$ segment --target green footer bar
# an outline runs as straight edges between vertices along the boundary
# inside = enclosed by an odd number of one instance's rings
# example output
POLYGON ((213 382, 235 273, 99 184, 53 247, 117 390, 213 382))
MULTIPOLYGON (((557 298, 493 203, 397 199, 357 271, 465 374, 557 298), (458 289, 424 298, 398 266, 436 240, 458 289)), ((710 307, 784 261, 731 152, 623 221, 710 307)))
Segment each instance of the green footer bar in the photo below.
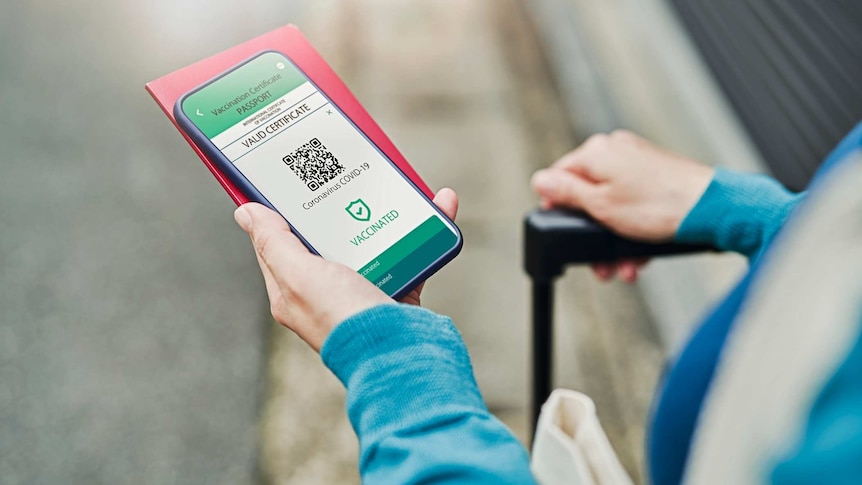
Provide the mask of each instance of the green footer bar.
POLYGON ((376 258, 359 270, 360 274, 380 288, 388 294, 392 294, 453 247, 457 241, 457 236, 436 216, 432 216, 376 258))

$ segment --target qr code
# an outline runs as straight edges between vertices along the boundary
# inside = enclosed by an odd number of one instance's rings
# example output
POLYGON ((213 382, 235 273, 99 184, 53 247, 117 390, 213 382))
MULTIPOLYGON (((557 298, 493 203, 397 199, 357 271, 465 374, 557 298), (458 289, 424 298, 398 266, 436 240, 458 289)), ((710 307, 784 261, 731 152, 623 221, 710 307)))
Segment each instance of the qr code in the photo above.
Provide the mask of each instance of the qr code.
POLYGON ((283 161, 293 172, 311 191, 315 191, 344 171, 345 167, 339 163, 337 159, 317 138, 313 138, 290 154, 283 157, 283 161))

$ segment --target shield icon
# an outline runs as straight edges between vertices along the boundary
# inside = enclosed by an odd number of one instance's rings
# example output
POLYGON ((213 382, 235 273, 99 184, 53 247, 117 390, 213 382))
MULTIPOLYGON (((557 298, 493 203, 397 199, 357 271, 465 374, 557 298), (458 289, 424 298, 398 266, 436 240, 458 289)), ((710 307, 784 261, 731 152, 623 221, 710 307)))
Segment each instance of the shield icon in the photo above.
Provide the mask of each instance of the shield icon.
POLYGON ((349 204, 345 209, 353 218, 359 221, 366 222, 370 220, 371 214, 370 210, 366 203, 361 199, 357 199, 349 204))

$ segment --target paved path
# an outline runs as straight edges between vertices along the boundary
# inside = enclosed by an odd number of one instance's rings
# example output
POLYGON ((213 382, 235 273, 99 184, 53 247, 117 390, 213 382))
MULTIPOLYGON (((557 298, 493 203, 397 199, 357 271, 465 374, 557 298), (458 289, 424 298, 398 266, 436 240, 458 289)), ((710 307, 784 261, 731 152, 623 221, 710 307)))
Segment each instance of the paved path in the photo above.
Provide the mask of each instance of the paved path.
MULTIPOLYGON (((528 282, 520 270, 520 227, 522 215, 536 204, 526 185, 532 171, 565 152, 573 140, 517 0, 360 0, 263 3, 250 12, 213 4, 202 11, 163 0, 118 6, 103 0, 83 6, 5 6, 0 22, 0 92, 7 115, 0 121, 5 173, 0 179, 0 462, 0 483, 216 484, 266 482, 282 484, 356 483, 356 442, 344 413, 342 387, 303 343, 269 322, 262 284, 247 241, 231 220, 232 204, 142 90, 146 80, 289 21, 299 24, 432 187, 453 186, 462 196, 459 223, 467 241, 462 255, 435 277, 426 290, 425 305, 452 316, 470 348, 478 381, 492 409, 526 439, 528 282)), ((650 341, 635 292, 615 286, 600 288, 580 270, 567 280, 561 325, 578 333, 562 331, 560 383, 596 391, 602 417, 607 420, 630 468, 638 467, 638 453, 625 453, 641 434, 639 405, 618 407, 619 398, 630 399, 626 362, 596 371, 625 342, 613 332, 631 332, 633 341, 650 341)), ((637 377, 644 387, 654 377, 648 369, 637 377)))
POLYGON ((231 220, 232 204, 143 90, 146 81, 290 20, 291 8, 274 1, 256 7, 279 15, 243 14, 236 4, 179 4, 170 1, 122 2, 99 0, 92 2, 5 2, 0 15, 0 94, 4 114, 0 119, 1 174, 0 184, 0 484, 238 484, 254 482, 257 468, 257 429, 268 327, 263 288, 246 238, 231 220))

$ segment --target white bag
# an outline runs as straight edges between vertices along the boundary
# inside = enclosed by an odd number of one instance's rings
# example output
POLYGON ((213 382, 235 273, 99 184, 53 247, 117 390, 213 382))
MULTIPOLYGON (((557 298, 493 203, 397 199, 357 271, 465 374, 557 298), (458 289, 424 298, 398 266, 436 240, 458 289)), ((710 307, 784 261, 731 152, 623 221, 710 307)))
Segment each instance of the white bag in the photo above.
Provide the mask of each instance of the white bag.
POLYGON ((543 406, 537 427, 532 453, 531 468, 533 475, 541 485, 632 485, 633 483, 622 466, 598 420, 593 401, 587 396, 578 392, 567 390, 555 390, 543 406))

